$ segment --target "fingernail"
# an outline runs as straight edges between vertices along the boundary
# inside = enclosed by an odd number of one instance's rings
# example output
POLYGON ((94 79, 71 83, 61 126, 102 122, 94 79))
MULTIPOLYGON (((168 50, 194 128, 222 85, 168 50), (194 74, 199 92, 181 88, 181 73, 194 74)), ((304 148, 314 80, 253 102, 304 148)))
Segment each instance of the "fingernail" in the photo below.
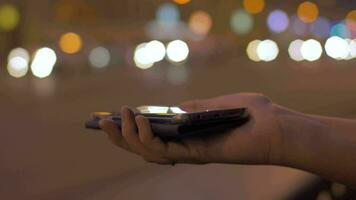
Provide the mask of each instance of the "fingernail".
POLYGON ((130 111, 130 108, 127 106, 123 106, 121 109, 122 114, 126 115, 125 114, 127 115, 130 111))

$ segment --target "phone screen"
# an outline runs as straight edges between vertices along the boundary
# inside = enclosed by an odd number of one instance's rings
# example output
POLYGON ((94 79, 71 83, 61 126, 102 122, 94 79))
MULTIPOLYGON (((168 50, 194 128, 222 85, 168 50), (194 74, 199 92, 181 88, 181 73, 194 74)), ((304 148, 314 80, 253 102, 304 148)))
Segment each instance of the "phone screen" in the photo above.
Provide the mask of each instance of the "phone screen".
POLYGON ((186 113, 186 112, 182 110, 178 107, 160 106, 140 106, 136 108, 140 113, 147 114, 162 114, 160 115, 168 114, 166 115, 179 114, 186 113))

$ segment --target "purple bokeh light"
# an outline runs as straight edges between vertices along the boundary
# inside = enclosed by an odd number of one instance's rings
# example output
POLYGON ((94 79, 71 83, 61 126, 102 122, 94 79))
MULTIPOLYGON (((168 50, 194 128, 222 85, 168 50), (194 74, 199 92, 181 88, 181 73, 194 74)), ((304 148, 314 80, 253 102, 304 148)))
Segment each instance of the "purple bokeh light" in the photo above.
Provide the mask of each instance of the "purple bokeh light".
POLYGON ((286 30, 289 24, 289 20, 288 16, 284 11, 280 10, 275 10, 271 12, 268 17, 267 22, 269 29, 273 32, 278 33, 282 32, 286 30))
POLYGON ((319 17, 317 20, 310 25, 310 32, 314 35, 323 38, 325 38, 329 36, 330 28, 331 30, 331 25, 329 21, 329 20, 324 17, 319 17))
POLYGON ((307 30, 308 28, 307 24, 306 24, 299 19, 298 17, 294 15, 294 16, 291 17, 291 28, 294 33, 299 36, 303 36, 307 34, 307 30))

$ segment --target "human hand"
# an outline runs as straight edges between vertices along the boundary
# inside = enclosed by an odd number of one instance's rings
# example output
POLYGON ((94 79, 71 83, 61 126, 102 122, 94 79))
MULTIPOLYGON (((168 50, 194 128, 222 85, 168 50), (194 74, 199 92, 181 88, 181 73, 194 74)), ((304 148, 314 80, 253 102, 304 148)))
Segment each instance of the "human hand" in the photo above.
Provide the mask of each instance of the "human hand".
POLYGON ((208 110, 247 107, 250 115, 250 120, 244 125, 222 134, 213 134, 208 136, 191 138, 178 141, 171 141, 165 142, 153 134, 148 120, 144 117, 139 115, 135 117, 132 111, 127 107, 121 108, 122 121, 123 119, 121 132, 113 122, 104 120, 100 122, 100 126, 108 135, 111 140, 118 146, 126 150, 142 156, 147 161, 161 164, 184 163, 193 163, 197 164, 214 163, 262 164, 276 164, 280 156, 280 148, 282 133, 276 113, 283 109, 271 103, 269 99, 263 95, 251 93, 241 93, 208 99, 189 101, 181 104, 181 108, 189 112, 194 112, 208 110))

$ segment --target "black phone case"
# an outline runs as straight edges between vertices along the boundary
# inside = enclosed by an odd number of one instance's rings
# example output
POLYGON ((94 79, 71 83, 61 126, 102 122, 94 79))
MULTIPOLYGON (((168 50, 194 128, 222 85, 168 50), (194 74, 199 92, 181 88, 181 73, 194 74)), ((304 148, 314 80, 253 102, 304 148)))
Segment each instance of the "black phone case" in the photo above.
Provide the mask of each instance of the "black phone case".
MULTIPOLYGON (((239 109, 219 110, 210 111, 195 113, 190 113, 178 115, 165 116, 154 114, 143 114, 150 122, 152 130, 154 134, 164 139, 183 139, 181 138, 200 136, 209 134, 222 133, 245 124, 248 120, 249 116, 245 108, 237 108, 239 109)), ((116 114, 106 116, 95 116, 90 120, 86 122, 86 128, 93 129, 100 129, 99 125, 99 121, 105 118, 111 120, 118 125, 118 128, 121 128, 121 117, 116 114)))

